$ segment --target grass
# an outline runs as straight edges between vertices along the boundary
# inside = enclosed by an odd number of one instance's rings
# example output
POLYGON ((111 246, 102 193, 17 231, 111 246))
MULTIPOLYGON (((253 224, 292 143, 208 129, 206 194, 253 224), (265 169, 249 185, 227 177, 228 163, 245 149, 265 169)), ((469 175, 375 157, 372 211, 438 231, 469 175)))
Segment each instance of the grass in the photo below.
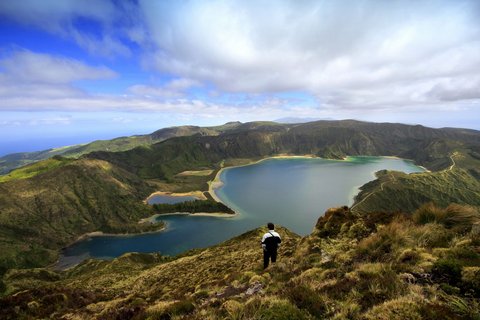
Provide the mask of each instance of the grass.
POLYGON ((12 171, 6 175, 0 177, 0 183, 9 181, 14 180, 23 179, 27 179, 43 173, 47 172, 65 165, 71 162, 72 160, 56 156, 55 157, 32 164, 16 169, 12 171))
POLYGON ((437 223, 443 225, 445 228, 450 229, 454 228, 458 232, 462 232, 469 231, 473 225, 480 223, 480 211, 475 207, 456 204, 450 204, 445 208, 437 207, 434 203, 430 202, 423 205, 415 211, 412 217, 414 221, 418 224, 437 223))
MULTIPOLYGON (((480 258, 474 239, 478 230, 472 227, 464 229, 469 219, 432 220, 405 215, 371 214, 359 216, 343 208, 336 208, 320 219, 311 235, 301 239, 282 227, 278 229, 283 239, 277 263, 263 271, 259 240, 265 229, 256 229, 213 247, 192 251, 176 257, 164 257, 158 254, 127 254, 112 261, 89 260, 65 272, 58 273, 42 269, 11 271, 2 278, 3 284, 9 295, 0 300, 3 307, 1 316, 20 317, 76 315, 79 319, 95 316, 107 319, 131 318, 162 319, 389 319, 477 319, 479 314, 480 258), (51 307, 44 307, 44 293, 52 303, 51 307), (73 291, 85 297, 80 301, 74 301, 73 291), (255 286, 258 291, 247 294, 255 286)), ((429 205, 426 216, 448 210, 429 205)), ((455 217, 465 216, 457 212, 470 212, 468 207, 454 206, 455 217)))

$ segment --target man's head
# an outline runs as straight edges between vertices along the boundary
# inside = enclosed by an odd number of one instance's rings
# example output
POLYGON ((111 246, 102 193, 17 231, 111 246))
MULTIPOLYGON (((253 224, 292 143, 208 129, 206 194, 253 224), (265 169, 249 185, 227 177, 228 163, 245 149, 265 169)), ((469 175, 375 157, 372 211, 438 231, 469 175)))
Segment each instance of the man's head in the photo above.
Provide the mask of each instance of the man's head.
POLYGON ((270 230, 274 230, 274 224, 270 222, 267 224, 268 229, 270 230))

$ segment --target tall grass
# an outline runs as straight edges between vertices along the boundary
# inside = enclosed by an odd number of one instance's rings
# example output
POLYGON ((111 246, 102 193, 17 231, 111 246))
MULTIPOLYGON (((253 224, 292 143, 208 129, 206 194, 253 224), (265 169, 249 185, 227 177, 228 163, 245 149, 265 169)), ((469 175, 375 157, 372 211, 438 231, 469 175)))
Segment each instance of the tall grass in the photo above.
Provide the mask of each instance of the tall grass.
POLYGON ((440 208, 431 202, 423 205, 415 211, 412 217, 413 221, 418 224, 438 223, 449 229, 453 229, 457 232, 462 232, 469 231, 473 225, 480 222, 480 211, 476 208, 471 206, 456 204, 451 204, 445 208, 440 208))
POLYGON ((409 246, 412 242, 409 229, 413 226, 411 222, 402 218, 397 218, 389 224, 381 228, 375 233, 366 238, 362 239, 359 243, 357 249, 357 257, 367 260, 374 261, 384 261, 382 262, 392 261, 397 256, 399 249, 409 246))

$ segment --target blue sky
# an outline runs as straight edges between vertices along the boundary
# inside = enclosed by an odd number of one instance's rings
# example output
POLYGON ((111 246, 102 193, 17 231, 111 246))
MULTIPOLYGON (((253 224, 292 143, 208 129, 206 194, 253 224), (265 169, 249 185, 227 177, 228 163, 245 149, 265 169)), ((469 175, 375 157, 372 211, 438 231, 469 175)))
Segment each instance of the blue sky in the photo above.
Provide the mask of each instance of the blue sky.
POLYGON ((269 1, 265 0, 195 1, 21 0, 23 1, 0 1, 0 155, 20 151, 29 151, 127 135, 148 133, 163 127, 188 124, 199 125, 216 125, 231 121, 273 120, 288 117, 328 119, 354 119, 379 122, 398 122, 436 127, 460 127, 480 129, 480 1, 439 1, 346 1, 269 1))

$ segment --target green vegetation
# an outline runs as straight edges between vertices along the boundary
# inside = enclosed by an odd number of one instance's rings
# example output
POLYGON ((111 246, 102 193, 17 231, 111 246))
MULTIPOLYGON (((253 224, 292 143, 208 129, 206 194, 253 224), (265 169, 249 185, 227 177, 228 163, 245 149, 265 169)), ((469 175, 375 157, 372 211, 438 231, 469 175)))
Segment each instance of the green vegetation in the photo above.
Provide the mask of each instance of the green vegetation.
POLYGON ((67 164, 73 160, 60 157, 61 156, 54 156, 52 158, 19 168, 19 169, 14 170, 8 174, 0 177, 0 183, 5 182, 10 180, 21 179, 25 179, 33 177, 44 172, 46 172, 62 166, 67 164))
MULTIPOLYGON (((208 189, 208 181, 212 180, 221 167, 279 154, 311 154, 323 157, 338 158, 348 155, 394 155, 415 160, 419 164, 427 166, 432 172, 408 175, 396 172, 379 172, 377 180, 363 186, 352 210, 356 213, 387 212, 412 212, 424 203, 432 201, 444 207, 452 203, 480 206, 480 157, 479 132, 471 130, 451 129, 432 129, 419 126, 348 121, 321 121, 303 124, 279 124, 271 122, 230 123, 217 127, 204 128, 187 126, 162 129, 149 135, 120 138, 109 141, 98 141, 88 145, 69 147, 35 154, 35 160, 60 153, 66 156, 83 156, 77 160, 67 159, 59 156, 18 169, 0 179, 0 219, 0 271, 19 266, 31 267, 44 265, 54 260, 58 249, 85 233, 98 230, 106 232, 129 232, 144 230, 145 226, 138 226, 136 221, 153 213, 152 208, 140 202, 153 190, 180 192, 208 189), (211 175, 184 175, 185 171, 211 172, 211 175)), ((19 154, 5 157, 13 161, 19 154)), ((363 234, 360 225, 355 232, 363 234)))
POLYGON ((153 207, 156 213, 162 214, 167 213, 186 212, 194 214, 195 213, 225 213, 234 214, 234 211, 222 203, 211 200, 195 200, 193 201, 187 201, 179 203, 173 204, 153 204, 153 207))
POLYGON ((139 135, 128 137, 122 137, 110 140, 100 140, 89 143, 35 152, 27 152, 11 154, 0 157, 0 174, 5 174, 16 168, 23 166, 58 155, 71 158, 77 158, 85 154, 96 151, 103 151, 116 152, 129 150, 139 146, 147 146, 154 143, 160 142, 173 137, 180 136, 187 136, 196 134, 205 135, 216 135, 223 131, 233 129, 241 123, 233 122, 221 126, 204 128, 193 126, 185 126, 166 128, 156 131, 148 135, 139 135))
MULTIPOLYGON (((57 168, 46 171, 40 170, 46 167, 41 162, 31 166, 40 171, 30 178, 9 180, 0 184, 0 274, 4 273, 8 268, 44 266, 55 261, 59 249, 71 243, 83 234, 95 231, 110 233, 140 232, 150 230, 159 226, 138 224, 139 220, 153 214, 152 208, 141 201, 153 191, 150 186, 137 177, 104 161, 92 160, 78 160, 48 159, 47 164, 53 163, 57 168)), ((18 172, 27 172, 28 167, 18 172)))
POLYGON ((451 203, 466 204, 476 206, 480 206, 480 180, 476 178, 463 169, 459 168, 455 168, 452 170, 445 170, 437 172, 429 172, 417 174, 407 174, 399 172, 382 171, 377 174, 377 179, 368 183, 361 187, 361 191, 355 199, 354 212, 369 212, 378 210, 389 212, 396 212, 401 211, 412 212, 417 208, 426 202, 433 201, 439 205, 446 206, 451 203))
POLYGON ((129 253, 112 261, 88 260, 70 270, 55 272, 46 269, 10 270, 4 277, 4 297, 0 299, 1 317, 6 319, 59 317, 115 319, 123 318, 154 319, 437 319, 476 319, 480 317, 479 291, 480 275, 480 232, 479 225, 480 213, 471 207, 451 204, 445 208, 427 203, 411 215, 378 213, 356 214, 345 207, 329 209, 318 221, 311 235, 301 238, 286 229, 279 227, 283 240, 277 263, 263 271, 259 240, 265 229, 256 229, 213 247, 191 251, 176 257, 163 257, 158 254, 129 253), (439 241, 426 241, 426 239, 439 239, 439 233, 446 236, 439 241))

